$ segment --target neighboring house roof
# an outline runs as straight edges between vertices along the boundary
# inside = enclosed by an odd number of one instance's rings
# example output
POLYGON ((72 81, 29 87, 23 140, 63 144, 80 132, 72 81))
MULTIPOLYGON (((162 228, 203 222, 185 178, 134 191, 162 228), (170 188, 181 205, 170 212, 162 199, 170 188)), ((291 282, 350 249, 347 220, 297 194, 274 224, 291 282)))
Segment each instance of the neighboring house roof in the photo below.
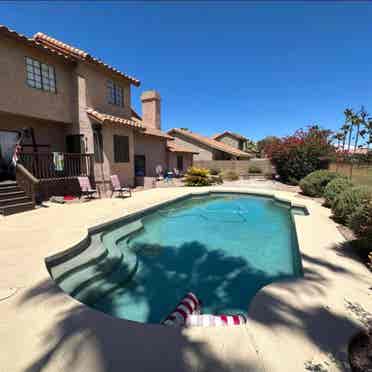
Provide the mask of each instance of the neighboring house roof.
POLYGON ((89 116, 94 119, 103 124, 107 122, 114 124, 119 124, 138 129, 145 130, 145 128, 142 123, 143 122, 123 118, 99 112, 91 108, 87 108, 86 111, 88 115, 89 116))
POLYGON ((219 139, 222 137, 227 135, 233 137, 237 139, 246 141, 247 139, 247 138, 239 134, 232 132, 228 131, 224 131, 224 132, 217 134, 216 133, 213 137, 212 135, 212 139, 218 140, 219 139))
POLYGON ((184 153, 199 154, 199 152, 195 151, 183 146, 177 145, 179 144, 172 143, 170 144, 168 144, 167 147, 168 151, 177 153, 184 153))
POLYGON ((372 151, 372 149, 370 150, 367 148, 356 148, 356 150, 354 146, 351 146, 349 150, 346 147, 343 151, 342 146, 335 146, 337 152, 341 152, 343 153, 350 154, 365 155, 372 151))
POLYGON ((214 149, 224 152, 237 157, 243 157, 247 158, 251 156, 249 153, 245 152, 233 147, 221 142, 219 142, 211 138, 200 135, 187 130, 183 130, 178 128, 174 128, 167 132, 172 136, 172 133, 176 133, 191 139, 202 144, 214 149))
POLYGON ((111 72, 113 72, 130 81, 133 85, 138 86, 140 85, 140 81, 137 79, 128 75, 105 63, 101 60, 97 58, 92 56, 86 52, 82 50, 62 42, 45 34, 39 32, 34 35, 33 39, 38 43, 45 45, 50 48, 55 49, 63 54, 83 61, 87 61, 103 67, 111 72))

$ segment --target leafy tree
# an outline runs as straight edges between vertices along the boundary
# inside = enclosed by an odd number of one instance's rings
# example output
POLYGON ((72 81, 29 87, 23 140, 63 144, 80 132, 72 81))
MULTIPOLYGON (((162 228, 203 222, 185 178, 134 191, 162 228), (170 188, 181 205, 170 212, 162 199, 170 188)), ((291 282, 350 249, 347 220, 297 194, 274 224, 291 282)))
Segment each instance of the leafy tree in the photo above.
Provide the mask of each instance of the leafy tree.
POLYGON ((265 146, 265 151, 275 167, 278 174, 282 181, 296 184, 304 177, 315 170, 327 168, 329 156, 334 153, 334 147, 331 143, 331 131, 323 129, 316 125, 312 125, 305 130, 302 129, 295 132, 293 135, 278 139, 265 146))
POLYGON ((262 155, 264 155, 265 151, 265 148, 270 146, 271 144, 276 143, 281 140, 279 139, 281 138, 274 136, 268 136, 257 142, 257 151, 262 155))
POLYGON ((246 140, 245 151, 250 151, 257 152, 258 150, 257 143, 252 140, 248 139, 246 140))

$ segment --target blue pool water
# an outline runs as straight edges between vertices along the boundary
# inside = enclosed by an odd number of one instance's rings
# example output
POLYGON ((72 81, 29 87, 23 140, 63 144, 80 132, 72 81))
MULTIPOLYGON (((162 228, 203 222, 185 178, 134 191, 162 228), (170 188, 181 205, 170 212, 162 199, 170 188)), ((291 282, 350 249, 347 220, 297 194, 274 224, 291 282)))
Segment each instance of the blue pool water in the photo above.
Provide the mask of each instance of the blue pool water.
POLYGON ((142 218, 144 228, 120 244, 125 256, 125 250, 129 249, 137 254, 139 261, 138 269, 130 282, 101 298, 93 307, 114 316, 142 322, 158 323, 170 312, 186 292, 192 291, 202 300, 204 313, 227 313, 240 312, 247 313, 250 302, 260 288, 272 282, 302 275, 301 265, 290 208, 279 205, 269 198, 241 195, 216 194, 207 196, 195 197, 173 203, 147 215, 142 218))

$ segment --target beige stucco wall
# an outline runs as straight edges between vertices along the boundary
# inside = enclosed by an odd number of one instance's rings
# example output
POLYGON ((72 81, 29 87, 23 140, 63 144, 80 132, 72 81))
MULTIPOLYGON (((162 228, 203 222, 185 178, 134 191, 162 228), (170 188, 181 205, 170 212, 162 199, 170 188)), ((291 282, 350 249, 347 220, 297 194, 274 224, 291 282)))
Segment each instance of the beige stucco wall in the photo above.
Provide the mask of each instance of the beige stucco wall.
POLYGON ((194 141, 177 133, 171 132, 171 136, 175 138, 174 142, 176 145, 178 144, 187 148, 194 151, 200 153, 194 155, 194 160, 213 160, 213 150, 209 148, 206 145, 205 147, 194 141))
MULTIPOLYGON (((13 130, 30 126, 34 128, 37 144, 51 144, 50 151, 65 151, 66 134, 84 134, 85 152, 94 153, 92 122, 85 111, 88 106, 102 112, 127 118, 131 116, 131 107, 130 86, 129 82, 92 64, 82 63, 68 63, 60 58, 6 38, 0 38, 0 114, 0 129, 13 130), (52 93, 29 87, 26 82, 26 74, 25 59, 26 55, 55 67, 57 89, 57 93, 52 93), (108 103, 107 79, 112 80, 123 88, 124 107, 113 105, 108 103)), ((110 186, 110 174, 117 174, 123 184, 134 185, 134 152, 133 129, 120 125, 104 124, 102 132, 103 136, 104 163, 95 165, 95 175, 98 188, 108 190, 110 186), (113 149, 113 134, 129 136, 130 161, 126 163, 115 163, 113 149)), ((150 144, 148 159, 165 158, 165 147, 159 151, 157 146, 150 144)))
POLYGON ((119 125, 105 124, 102 128, 104 163, 95 163, 95 177, 97 185, 100 189, 107 192, 112 188, 110 188, 111 182, 109 177, 113 174, 117 174, 122 184, 132 186, 134 185, 134 156, 133 129, 119 125), (125 163, 114 163, 114 155, 113 136, 115 135, 129 136, 129 157, 130 161, 125 163))
POLYGON ((72 122, 73 89, 72 81, 72 75, 73 67, 65 63, 58 57, 49 55, 46 53, 6 38, 0 37, 0 111, 26 115, 38 118, 67 122, 72 122), (51 65, 55 68, 57 93, 48 92, 30 87, 26 84, 26 74, 25 57, 27 56, 32 57, 44 63, 51 65))
POLYGON ((239 144, 241 142, 237 139, 229 135, 224 135, 217 140, 220 142, 222 142, 235 148, 240 149, 239 144))
POLYGON ((163 170, 166 170, 168 167, 167 157, 166 140, 160 137, 151 136, 147 135, 135 134, 135 140, 134 151, 135 155, 145 155, 146 159, 146 176, 151 177, 156 177, 156 172, 155 170, 158 165, 162 166, 163 170))
POLYGON ((86 79, 86 105, 102 112, 123 117, 130 117, 131 113, 131 109, 130 84, 127 80, 119 78, 109 72, 107 72, 96 66, 85 63, 79 63, 76 69, 76 74, 86 79), (108 103, 108 96, 107 81, 112 80, 120 86, 123 90, 123 95, 124 107, 119 106, 108 103))
POLYGON ((181 173, 185 173, 189 167, 191 167, 193 164, 193 154, 191 153, 169 153, 168 163, 170 169, 177 169, 177 156, 182 156, 183 158, 183 170, 180 170, 181 173))
MULTIPOLYGON (((0 113, 0 131, 3 130, 18 131, 26 127, 32 127, 34 130, 35 139, 37 144, 42 145, 52 145, 48 148, 38 148, 39 152, 48 151, 65 151, 65 136, 70 131, 71 125, 60 123, 35 119, 27 117, 23 117, 5 113, 0 113)), ((32 147, 24 147, 23 150, 27 152, 32 151, 32 147)), ((26 144, 31 144, 31 139, 25 139, 23 143, 26 144)))
POLYGON ((92 121, 88 116, 85 108, 90 107, 100 112, 114 115, 126 118, 130 117, 131 113, 130 102, 131 104, 130 93, 130 85, 127 81, 122 79, 118 80, 110 73, 104 71, 93 65, 79 63, 74 72, 73 80, 74 90, 74 108, 73 113, 74 121, 73 129, 74 133, 79 133, 84 135, 86 146, 86 152, 90 153, 94 152, 92 125, 92 121), (112 79, 116 82, 118 81, 123 90, 124 98, 124 107, 109 104, 107 98, 107 79, 112 79))

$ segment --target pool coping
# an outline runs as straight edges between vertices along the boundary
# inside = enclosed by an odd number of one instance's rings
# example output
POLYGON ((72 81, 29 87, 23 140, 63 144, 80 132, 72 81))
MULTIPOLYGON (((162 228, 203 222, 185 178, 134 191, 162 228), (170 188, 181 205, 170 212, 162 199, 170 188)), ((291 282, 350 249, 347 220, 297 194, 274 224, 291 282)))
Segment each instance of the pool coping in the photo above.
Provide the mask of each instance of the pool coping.
MULTIPOLYGON (((87 228, 87 235, 81 241, 69 248, 56 254, 46 257, 45 261, 47 268, 52 280, 63 290, 63 288, 53 276, 52 272, 52 268, 62 262, 64 263, 91 248, 92 236, 98 234, 107 234, 106 228, 114 229, 116 224, 129 224, 141 219, 150 213, 171 204, 196 196, 226 195, 230 194, 266 198, 279 205, 284 204, 289 208, 289 216, 293 224, 294 236, 297 244, 293 247, 297 252, 293 256, 293 260, 299 259, 298 268, 301 275, 303 275, 303 271, 300 247, 298 241, 299 241, 294 214, 292 208, 302 209, 307 216, 309 212, 306 205, 297 203, 285 198, 276 196, 275 194, 267 194, 247 192, 209 190, 207 191, 192 192, 152 206, 125 215, 116 219, 87 228)), ((76 296, 72 293, 66 292, 70 296, 88 306, 92 305, 92 300, 87 301, 86 297, 81 298, 76 296)), ((131 256, 137 256, 130 252, 124 254, 124 262, 129 256, 129 261, 133 260, 131 256)), ((281 282, 278 280, 265 285, 258 290, 260 291, 265 287, 276 282, 281 282)), ((110 290, 107 294, 118 288, 116 285, 115 288, 110 290)), ((132 271, 127 277, 134 275, 132 271)), ((103 240, 103 235, 101 235, 100 240, 103 240)), ((96 278, 91 278, 92 283, 96 278)), ((124 283, 128 281, 123 279, 124 283)), ((297 265, 294 261, 293 265, 297 265)))
MULTIPOLYGON (((146 208, 135 211, 109 221, 104 222, 87 228, 86 234, 83 239, 72 246, 57 253, 51 255, 45 258, 46 265, 52 264, 56 261, 68 259, 68 255, 73 257, 85 249, 89 247, 91 235, 100 233, 106 228, 113 225, 125 222, 129 223, 137 219, 139 219, 144 215, 172 203, 194 196, 206 196, 214 194, 238 194, 271 198, 275 201, 287 204, 292 208, 304 209, 305 213, 309 214, 308 208, 305 204, 296 202, 286 198, 275 195, 275 193, 268 193, 256 191, 245 191, 243 190, 239 191, 235 190, 231 191, 226 190, 211 190, 207 191, 190 192, 187 194, 170 199, 166 201, 157 203, 146 208)), ((289 213, 293 221, 297 240, 298 240, 298 235, 295 220, 293 217, 293 213, 289 213)))
MULTIPOLYGON (((247 327, 232 327, 235 329, 189 329, 182 332, 182 337, 198 342, 202 340, 210 347, 210 352, 228 365, 239 359, 247 366, 254 365, 254 369, 244 368, 236 370, 269 371, 302 371, 306 361, 316 359, 330 360, 327 351, 340 350, 347 346, 347 342, 360 328, 360 324, 344 305, 345 298, 352 301, 359 301, 372 312, 372 305, 367 303, 370 295, 365 287, 370 279, 368 270, 360 263, 337 254, 330 246, 344 241, 333 221, 329 219, 329 211, 312 200, 300 200, 295 194, 283 191, 242 189, 221 187, 196 189, 186 188, 162 189, 140 192, 133 200, 99 201, 79 206, 57 206, 49 211, 38 210, 24 213, 24 217, 8 218, 0 230, 12 239, 12 231, 33 231, 32 244, 41 244, 46 230, 53 233, 53 227, 47 221, 44 227, 29 227, 28 216, 35 222, 43 221, 56 211, 67 218, 77 212, 92 213, 91 219, 77 225, 70 224, 75 230, 75 234, 62 240, 56 235, 56 248, 44 254, 50 242, 39 255, 35 250, 36 259, 42 254, 44 258, 64 253, 73 247, 79 247, 91 230, 147 209, 144 205, 159 206, 190 194, 204 194, 210 191, 245 193, 261 196, 269 196, 308 208, 309 216, 293 215, 302 260, 306 259, 304 266, 306 277, 295 282, 274 282, 260 290, 251 303, 252 315, 247 327), (324 336, 325 321, 319 314, 311 312, 314 308, 331 318, 324 318, 338 329, 337 340, 324 336), (271 311, 285 309, 297 321, 293 323, 283 316, 278 323, 278 314, 271 311), (109 208, 112 204, 113 211, 102 216, 101 206, 109 208), (350 328, 338 328, 341 319, 347 320, 350 328), (315 291, 314 283, 324 280, 315 291), (345 267, 347 272, 339 271, 338 267, 345 267), (324 264, 315 263, 323 258, 324 264), (130 208, 125 215, 125 206, 130 208)), ((151 358, 161 355, 163 342, 158 342, 162 337, 169 338, 168 348, 180 341, 171 342, 175 332, 159 325, 145 324, 110 317, 83 305, 58 289, 45 269, 45 264, 30 257, 29 274, 20 272, 24 258, 22 251, 13 251, 10 239, 2 252, 14 252, 14 257, 9 258, 9 268, 4 271, 12 274, 19 289, 12 297, 0 303, 5 327, 0 327, 0 337, 7 340, 5 347, 6 355, 0 355, 0 364, 8 371, 23 371, 38 355, 42 356, 49 348, 49 342, 39 343, 41 333, 58 339, 60 311, 67 308, 69 312, 83 312, 84 316, 80 321, 85 322, 89 320, 91 329, 99 337, 107 339, 116 332, 129 334, 120 341, 125 344, 131 357, 122 352, 122 348, 102 351, 97 349, 96 343, 87 339, 84 343, 87 354, 76 362, 75 368, 63 370, 102 372, 107 370, 97 360, 96 353, 100 352, 102 357, 120 361, 130 366, 129 370, 150 371, 156 361, 151 358), (135 345, 141 345, 152 337, 156 339, 150 348, 139 347, 138 354, 135 345), (39 306, 38 297, 43 294, 44 289, 40 288, 40 294, 35 293, 39 282, 47 286, 39 306), (135 335, 141 335, 145 337, 137 344, 135 335), (23 300, 29 291, 31 299, 23 300), (28 323, 33 322, 33 328, 27 329, 28 323), (47 287, 54 295, 49 297, 47 287)), ((49 363, 48 371, 60 371, 65 362, 63 356, 74 351, 73 347, 66 342, 60 350, 62 356, 49 363)), ((164 372, 177 370, 175 362, 162 357, 158 365, 164 372)), ((202 371, 200 361, 195 365, 191 362, 189 371, 202 371)), ((122 364, 113 363, 111 371, 120 371, 122 364)), ((331 362, 333 371, 345 370, 331 362)), ((4 277, 2 283, 13 282, 4 277)), ((67 319, 70 328, 76 326, 67 319)))

